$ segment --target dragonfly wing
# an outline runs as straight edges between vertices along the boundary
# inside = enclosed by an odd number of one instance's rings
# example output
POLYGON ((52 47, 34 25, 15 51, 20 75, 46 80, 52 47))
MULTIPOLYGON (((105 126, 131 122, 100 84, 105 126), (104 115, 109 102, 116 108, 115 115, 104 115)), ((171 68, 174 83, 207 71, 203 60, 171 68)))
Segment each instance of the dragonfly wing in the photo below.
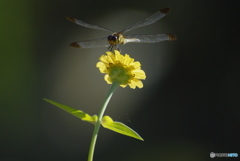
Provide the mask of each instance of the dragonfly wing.
POLYGON ((70 17, 66 17, 68 20, 79 25, 84 27, 98 30, 102 30, 110 32, 114 32, 106 28, 94 25, 89 24, 77 19, 70 17))
POLYGON ((127 27, 120 32, 121 33, 127 32, 134 29, 145 26, 149 25, 154 23, 165 16, 170 10, 169 8, 164 8, 150 16, 142 20, 127 27))
POLYGON ((109 44, 107 40, 107 37, 103 37, 105 38, 102 38, 90 40, 75 42, 71 43, 70 46, 80 48, 89 48, 104 47, 109 47, 109 44))
POLYGON ((168 41, 166 40, 170 41, 175 40, 178 38, 175 35, 171 34, 155 34, 153 35, 126 35, 126 38, 124 40, 124 44, 129 43, 155 43, 163 41, 168 41))

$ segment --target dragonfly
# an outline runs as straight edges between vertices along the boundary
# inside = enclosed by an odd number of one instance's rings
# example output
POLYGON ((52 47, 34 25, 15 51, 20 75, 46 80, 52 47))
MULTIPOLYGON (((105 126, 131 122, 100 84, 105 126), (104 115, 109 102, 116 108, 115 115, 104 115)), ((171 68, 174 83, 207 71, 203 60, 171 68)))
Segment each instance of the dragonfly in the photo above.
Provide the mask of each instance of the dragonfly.
POLYGON ((114 49, 116 49, 120 51, 120 49, 117 44, 137 43, 157 43, 163 41, 170 41, 175 40, 178 38, 173 34, 141 34, 125 35, 125 33, 137 28, 153 24, 154 23, 168 14, 170 10, 170 8, 164 8, 149 16, 125 28, 119 32, 115 32, 109 29, 102 27, 94 25, 89 24, 80 20, 70 17, 66 17, 67 19, 68 20, 78 25, 88 28, 107 31, 113 33, 107 37, 100 38, 96 39, 81 41, 71 43, 70 46, 78 48, 89 48, 104 47, 108 47, 108 50, 111 51, 114 49))

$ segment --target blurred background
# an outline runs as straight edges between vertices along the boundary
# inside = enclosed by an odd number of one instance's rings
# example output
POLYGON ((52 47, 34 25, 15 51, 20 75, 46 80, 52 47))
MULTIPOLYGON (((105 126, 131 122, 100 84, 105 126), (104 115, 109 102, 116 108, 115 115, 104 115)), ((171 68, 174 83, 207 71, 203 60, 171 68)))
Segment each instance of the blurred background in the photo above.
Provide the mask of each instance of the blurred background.
POLYGON ((108 36, 108 32, 84 28, 66 20, 65 16, 71 16, 91 24, 102 26, 115 31, 120 31, 125 27, 163 8, 170 7, 171 11, 166 17, 149 26, 130 31, 129 34, 173 33, 179 38, 175 41, 152 44, 127 44, 120 47, 123 54, 127 53, 137 61, 140 61, 147 76, 142 89, 118 88, 112 98, 105 114, 111 116, 114 120, 122 122, 134 129, 144 138, 144 142, 101 128, 98 139, 94 157, 96 161, 154 161, 193 160, 197 161, 210 160, 210 152, 221 153, 239 153, 239 113, 240 102, 239 85, 240 78, 239 57, 239 14, 237 6, 232 1, 214 0, 164 0, 132 1, 126 0, 116 1, 104 0, 100 1, 88 0, 28 0, 16 1, 0 0, 1 15, 0 32, 0 71, 1 75, 0 92, 0 161, 86 161, 93 128, 93 126, 43 101, 44 97, 86 112, 92 115, 97 114, 110 87, 103 79, 104 75, 100 73, 96 67, 99 57, 107 50, 106 48, 80 49, 69 47, 71 42, 98 38, 108 36))

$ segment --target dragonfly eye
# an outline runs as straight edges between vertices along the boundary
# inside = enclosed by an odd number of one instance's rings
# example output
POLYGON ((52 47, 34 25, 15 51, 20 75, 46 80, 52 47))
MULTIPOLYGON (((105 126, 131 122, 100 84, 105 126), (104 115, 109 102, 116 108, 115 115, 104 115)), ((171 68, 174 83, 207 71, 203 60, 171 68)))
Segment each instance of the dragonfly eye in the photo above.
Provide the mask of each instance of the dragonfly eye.
POLYGON ((109 36, 108 37, 108 42, 112 45, 119 43, 116 41, 118 40, 117 36, 111 35, 109 36))

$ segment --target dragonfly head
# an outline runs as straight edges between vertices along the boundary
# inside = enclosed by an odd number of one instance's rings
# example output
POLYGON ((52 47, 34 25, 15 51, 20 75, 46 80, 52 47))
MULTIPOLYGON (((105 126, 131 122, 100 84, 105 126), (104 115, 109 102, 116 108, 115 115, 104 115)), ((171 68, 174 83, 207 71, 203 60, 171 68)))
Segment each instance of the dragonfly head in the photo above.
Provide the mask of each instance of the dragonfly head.
POLYGON ((114 34, 108 36, 108 41, 110 45, 114 45, 118 43, 118 35, 114 34))
POLYGON ((122 44, 121 41, 121 39, 122 35, 118 33, 113 33, 113 34, 108 36, 108 41, 110 45, 108 49, 110 51, 115 50, 113 49, 120 51, 120 47, 119 49, 118 44, 122 44))
POLYGON ((110 45, 123 44, 124 44, 124 36, 120 33, 113 33, 113 34, 108 36, 108 41, 110 45))

